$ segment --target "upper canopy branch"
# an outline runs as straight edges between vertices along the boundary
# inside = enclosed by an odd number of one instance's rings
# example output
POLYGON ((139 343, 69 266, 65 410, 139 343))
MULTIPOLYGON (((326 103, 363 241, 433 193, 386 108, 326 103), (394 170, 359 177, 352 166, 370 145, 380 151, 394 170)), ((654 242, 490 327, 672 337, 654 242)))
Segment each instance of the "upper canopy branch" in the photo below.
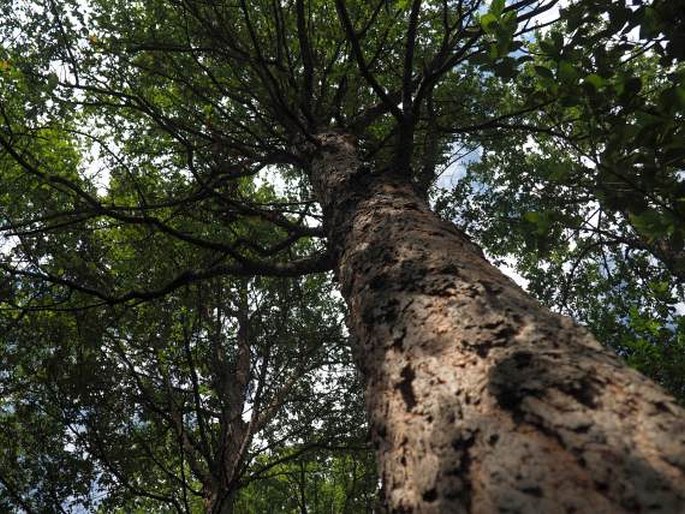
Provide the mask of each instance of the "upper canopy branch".
POLYGON ((345 33, 347 39, 350 44, 361 74, 383 103, 387 109, 396 119, 401 121, 403 118, 403 114, 396 104, 391 101, 386 91, 373 75, 369 68, 357 34, 350 19, 344 0, 336 0, 336 6, 340 21, 345 33))

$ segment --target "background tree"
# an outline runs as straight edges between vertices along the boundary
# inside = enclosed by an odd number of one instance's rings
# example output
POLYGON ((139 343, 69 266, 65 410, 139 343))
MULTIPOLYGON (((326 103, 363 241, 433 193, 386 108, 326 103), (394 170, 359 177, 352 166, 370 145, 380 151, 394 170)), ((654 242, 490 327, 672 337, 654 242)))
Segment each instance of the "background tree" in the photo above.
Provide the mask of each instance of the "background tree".
POLYGON ((104 512, 157 511, 196 512, 203 506, 209 512, 230 512, 237 490, 291 459, 354 445, 363 453, 364 424, 359 418, 360 409, 349 389, 355 378, 348 365, 334 300, 327 307, 319 279, 305 280, 298 289, 293 282, 252 285, 215 280, 203 287, 189 286, 162 300, 118 309, 65 310, 59 313, 42 310, 38 301, 18 320, 4 326, 3 363, 3 433, 5 453, 0 464, 0 475, 9 495, 8 505, 32 511, 68 511, 75 505, 96 506, 104 512))
MULTIPOLYGON (((272 465, 332 447, 359 446, 365 430, 350 386, 356 382, 343 347, 339 308, 323 278, 283 281, 211 279, 223 271, 205 272, 206 283, 198 284, 190 269, 179 274, 173 285, 151 292, 140 285, 147 279, 162 281, 175 273, 174 267, 200 258, 193 252, 209 245, 211 262, 216 262, 216 244, 185 244, 202 219, 187 205, 180 220, 176 194, 188 186, 187 176, 173 170, 166 175, 143 154, 132 163, 124 162, 94 122, 87 129, 80 125, 94 111, 71 109, 76 101, 70 92, 57 103, 51 50, 70 52, 69 44, 51 46, 52 28, 65 37, 74 20, 68 6, 50 5, 42 12, 22 5, 6 19, 26 15, 27 29, 49 26, 50 35, 35 48, 28 39, 7 47, 3 60, 3 114, 6 146, 2 157, 3 191, 3 334, 3 437, 7 450, 0 465, 6 509, 21 508, 28 512, 69 510, 78 504, 107 511, 160 510, 229 512, 238 489, 263 475, 272 465), (162 219, 179 221, 170 239, 158 239, 150 225, 166 224, 144 213, 155 195, 167 195, 173 201, 155 207, 162 219), (101 218, 103 206, 141 202, 145 204, 117 220, 101 218), (115 288, 129 289, 128 301, 110 297, 115 288), (34 72, 45 67, 48 81, 34 72)), ((226 185, 226 179, 206 190, 209 210, 222 223, 236 216, 220 197, 249 196, 248 214, 227 229, 236 245, 255 255, 268 255, 286 248, 291 256, 307 249, 298 236, 314 231, 297 225, 271 206, 277 199, 272 188, 243 181, 226 185), (282 233, 269 231, 268 226, 282 226, 282 233)), ((308 213, 310 201, 298 202, 296 189, 283 207, 308 213)), ((129 133, 127 150, 148 150, 134 133, 129 133)), ((6 36, 15 38, 8 23, 6 36)))

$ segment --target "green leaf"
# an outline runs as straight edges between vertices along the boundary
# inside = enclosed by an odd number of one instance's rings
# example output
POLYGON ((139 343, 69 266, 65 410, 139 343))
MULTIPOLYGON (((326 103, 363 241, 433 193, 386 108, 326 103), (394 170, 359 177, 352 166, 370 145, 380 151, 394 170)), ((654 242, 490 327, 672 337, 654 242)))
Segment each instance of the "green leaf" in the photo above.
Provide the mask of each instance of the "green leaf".
POLYGON ((502 29, 511 37, 515 32, 518 25, 516 13, 513 11, 507 13, 502 16, 501 21, 502 29))
POLYGON ((497 60, 497 59, 500 55, 500 51, 498 45, 494 43, 489 44, 488 54, 489 60, 492 62, 497 60))
POLYGON ((605 86, 606 82, 601 76, 593 73, 586 76, 583 80, 583 82, 590 85, 594 90, 599 91, 605 86))
POLYGON ((502 78, 506 79, 510 79, 514 77, 518 71, 516 65, 516 60, 508 57, 496 63, 493 67, 496 74, 502 78))
POLYGON ((541 77, 545 79, 552 80, 554 80, 554 75, 552 71, 550 69, 540 65, 535 65, 534 68, 535 72, 541 77))
POLYGON ((489 63, 493 62, 489 54, 489 47, 487 52, 479 52, 472 55, 469 59, 469 63, 480 65, 489 63))
POLYGON ((665 90, 659 95, 659 104, 664 111, 673 111, 685 109, 685 86, 678 86, 676 87, 672 87, 665 90))
POLYGON ((499 18, 501 15, 504 9, 505 5, 505 0, 492 0, 492 2, 489 9, 489 13, 492 13, 495 17, 499 18))
POLYGON ((555 50, 555 54, 559 55, 564 45, 564 39, 562 33, 557 31, 553 31, 555 32, 551 32, 550 36, 555 50))
POLYGON ((547 234, 551 225, 552 219, 549 213, 547 212, 530 211, 523 214, 523 220, 534 227, 533 230, 534 233, 539 236, 547 234))
POLYGON ((558 52, 555 46, 550 42, 545 40, 541 40, 537 43, 539 44, 541 50, 546 54, 552 57, 558 56, 558 52))
POLYGON ((480 17, 480 24, 486 34, 494 34, 496 30, 499 25, 499 21, 497 17, 490 13, 486 13, 480 17))
POLYGON ((575 83, 578 77, 578 73, 574 65, 569 62, 564 60, 559 62, 559 77, 561 81, 568 83, 575 83))
POLYGON ((54 89, 58 84, 59 83, 59 79, 56 73, 52 73, 48 74, 47 79, 47 85, 50 90, 54 89))
POLYGON ((630 213, 629 217, 631 224, 635 227, 637 231, 647 237, 651 242, 674 233, 675 227, 670 217, 663 215, 654 209, 650 209, 640 213, 630 213))

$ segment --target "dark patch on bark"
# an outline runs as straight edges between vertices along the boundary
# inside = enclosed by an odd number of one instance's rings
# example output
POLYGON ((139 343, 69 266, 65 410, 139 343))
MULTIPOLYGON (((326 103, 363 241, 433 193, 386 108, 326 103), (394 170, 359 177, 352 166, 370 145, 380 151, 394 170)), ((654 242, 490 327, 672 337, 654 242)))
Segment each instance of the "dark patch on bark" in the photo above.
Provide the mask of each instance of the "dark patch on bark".
POLYGON ((492 296, 498 295, 502 290, 502 286, 491 281, 487 280, 480 280, 480 283, 488 294, 492 296))
MULTIPOLYGON (((632 496, 633 497, 623 498, 620 501, 620 505, 628 512, 643 512, 642 507, 636 497, 632 496)), ((681 513, 683 511, 678 511, 681 513)), ((663 505, 662 508, 663 510, 663 505)))
POLYGON ((398 285, 403 289, 407 286, 412 286, 410 285, 418 286, 421 284, 421 280, 429 273, 426 267, 423 263, 419 263, 413 260, 408 260, 401 263, 398 273, 397 272, 398 285))
POLYGON ((405 333, 402 333, 401 335, 393 339, 392 346, 392 348, 396 350, 401 352, 403 349, 403 344, 405 336, 405 333))
POLYGON ((590 423, 577 426, 572 429, 574 433, 581 434, 585 434, 589 432, 593 424, 590 423))
POLYGON ((379 322, 391 324, 397 319, 399 312, 398 301, 393 299, 383 301, 382 297, 378 298, 381 295, 375 295, 376 300, 372 302, 375 306, 374 308, 365 310, 362 314, 362 321, 369 326, 379 322))
POLYGON ((658 401, 653 403, 655 407, 659 412, 668 413, 674 413, 674 411, 669 404, 666 403, 661 401, 658 401))
POLYGON ((510 325, 502 325, 498 330, 493 333, 495 337, 500 340, 504 340, 508 341, 511 337, 515 336, 518 332, 516 328, 510 325))
POLYGON ((387 279, 385 275, 383 274, 377 274, 369 281, 368 285, 370 289, 375 290, 381 289, 385 286, 387 279))
POLYGON ((520 404, 526 395, 538 393, 535 389, 527 387, 527 383, 530 378, 530 372, 526 369, 531 366, 534 356, 531 352, 523 351, 519 351, 506 358, 496 366, 491 378, 490 387, 491 392, 495 397, 500 406, 511 413, 514 421, 519 422, 523 417, 523 413, 520 408, 520 404))
POLYGON ((406 365, 401 372, 402 381, 397 386, 407 407, 407 411, 411 411, 417 404, 416 398, 413 390, 412 383, 415 377, 415 373, 410 365, 406 365))
POLYGON ((525 487, 520 490, 524 493, 535 497, 540 498, 544 496, 543 491, 539 486, 533 486, 529 487, 525 487))
POLYGON ((522 352, 517 352, 512 356, 512 360, 514 364, 517 369, 522 369, 528 366, 531 362, 534 356, 531 352, 520 351, 522 352))
POLYGON ((460 489, 453 491, 449 491, 445 496, 451 499, 457 500, 465 506, 466 513, 471 511, 472 497, 472 492, 470 470, 472 459, 470 451, 475 442, 475 433, 468 433, 461 437, 453 439, 451 444, 459 459, 458 464, 451 472, 450 474, 460 477, 460 489))
POLYGON ((520 405, 525 397, 544 398, 549 390, 555 389, 571 397, 585 407, 592 409, 597 408, 597 398, 600 392, 590 376, 584 375, 583 371, 573 367, 560 368, 553 360, 545 356, 537 356, 530 352, 521 351, 514 353, 496 365, 491 375, 490 388, 501 407, 519 416, 520 405))
POLYGON ((482 343, 474 346, 475 351, 477 355, 481 358, 486 358, 490 351, 492 347, 492 343, 482 343))
POLYGON ((362 313, 362 322, 368 325, 373 325, 376 319, 375 313, 371 310, 367 310, 362 313))
MULTIPOLYGON (((491 323, 483 325, 482 328, 490 332, 490 334, 487 341, 473 345, 477 355, 482 358, 486 358, 492 349, 499 347, 506 347, 510 345, 510 339, 517 334, 518 330, 512 326, 507 324, 503 324, 499 323, 491 323)), ((519 357, 522 361, 522 365, 526 365, 525 357, 519 357)))
POLYGON ((452 446, 456 451, 461 452, 467 452, 473 444, 474 438, 473 434, 468 434, 463 437, 455 438, 452 442, 452 446))
POLYGON ((387 302, 384 308, 383 319, 384 322, 389 324, 393 322, 397 319, 398 315, 398 307, 399 303, 396 299, 392 299, 387 302))
POLYGON ((422 498, 425 502, 431 503, 437 500, 438 498, 438 494, 436 489, 434 487, 423 493, 422 498))
POLYGON ((439 272, 450 275, 458 276, 459 274, 459 267, 452 263, 449 263, 438 270, 439 272))
POLYGON ((375 432, 379 439, 384 439, 387 435, 387 427, 385 424, 381 423, 376 423, 375 426, 375 432))
POLYGON ((496 390, 495 395, 496 399, 500 407, 512 413, 514 420, 518 421, 522 418, 522 414, 519 409, 519 406, 522 400, 521 392, 518 390, 510 388, 503 388, 496 390))
POLYGON ((609 490, 609 486, 606 482, 596 481, 595 480, 594 485, 595 487, 598 492, 605 493, 609 490))
POLYGON ((559 389, 573 398, 583 405, 590 408, 596 408, 597 404, 596 400, 598 392, 596 388, 592 383, 589 378, 584 378, 578 381, 560 385, 559 389))

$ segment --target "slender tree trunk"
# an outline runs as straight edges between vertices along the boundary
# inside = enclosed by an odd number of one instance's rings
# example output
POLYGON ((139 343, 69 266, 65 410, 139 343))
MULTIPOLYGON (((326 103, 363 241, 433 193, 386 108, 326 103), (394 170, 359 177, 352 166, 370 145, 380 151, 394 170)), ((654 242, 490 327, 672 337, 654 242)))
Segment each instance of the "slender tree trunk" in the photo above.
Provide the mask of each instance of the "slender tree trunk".
POLYGON ((205 497, 205 512, 208 514, 233 514, 237 493, 236 489, 218 488, 210 492, 208 491, 205 497))
POLYGON ((584 328, 545 309, 485 260, 477 247, 452 225, 438 218, 404 179, 387 174, 375 175, 359 166, 354 141, 344 134, 320 134, 321 147, 312 162, 312 181, 322 205, 333 250, 337 258, 340 287, 349 307, 350 327, 359 343, 361 371, 366 381, 367 405, 390 513, 564 513, 685 512, 685 412, 659 387, 609 354, 584 328))

